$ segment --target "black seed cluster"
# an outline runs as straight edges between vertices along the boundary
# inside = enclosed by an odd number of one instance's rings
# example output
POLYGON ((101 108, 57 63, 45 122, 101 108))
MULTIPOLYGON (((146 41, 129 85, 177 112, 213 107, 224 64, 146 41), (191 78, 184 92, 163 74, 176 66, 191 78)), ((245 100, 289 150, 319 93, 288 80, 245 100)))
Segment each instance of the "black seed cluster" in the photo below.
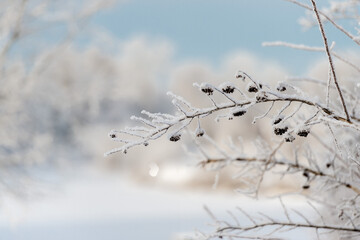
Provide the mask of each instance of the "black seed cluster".
POLYGON ((201 88, 201 91, 209 95, 213 95, 214 90, 213 89, 208 87, 203 87, 205 88, 201 88))
POLYGON ((240 74, 235 74, 237 75, 234 77, 239 78, 245 79, 245 75, 244 77, 243 75, 239 73, 240 74))
POLYGON ((254 93, 258 92, 258 88, 254 85, 250 85, 248 88, 248 92, 253 92, 254 93))
POLYGON ((237 111, 236 111, 232 113, 234 117, 243 116, 246 112, 246 110, 242 109, 237 111))
POLYGON ((175 142, 179 141, 181 137, 181 134, 174 134, 176 135, 172 135, 169 140, 175 142))
POLYGON ((277 89, 277 91, 282 92, 286 91, 286 87, 281 85, 282 86, 278 86, 277 89))
POLYGON ((289 135, 285 137, 285 142, 293 142, 295 140, 295 136, 294 138, 293 136, 289 134, 289 135))
POLYGON ((284 117, 280 116, 276 118, 275 118, 273 122, 274 126, 275 125, 279 123, 284 119, 282 118, 284 117))
POLYGON ((284 127, 278 127, 274 128, 274 131, 275 135, 282 135, 288 131, 288 127, 286 126, 284 127))
POLYGON ((256 99, 258 102, 267 100, 267 95, 265 94, 258 94, 256 97, 256 99))
POLYGON ((230 94, 234 92, 235 88, 232 86, 227 86, 223 88, 222 87, 222 91, 225 93, 230 94))
POLYGON ((205 133, 206 132, 202 129, 198 129, 196 132, 196 137, 202 137, 205 133))
POLYGON ((298 131, 297 134, 298 135, 302 137, 307 137, 310 132, 308 129, 302 129, 298 131))

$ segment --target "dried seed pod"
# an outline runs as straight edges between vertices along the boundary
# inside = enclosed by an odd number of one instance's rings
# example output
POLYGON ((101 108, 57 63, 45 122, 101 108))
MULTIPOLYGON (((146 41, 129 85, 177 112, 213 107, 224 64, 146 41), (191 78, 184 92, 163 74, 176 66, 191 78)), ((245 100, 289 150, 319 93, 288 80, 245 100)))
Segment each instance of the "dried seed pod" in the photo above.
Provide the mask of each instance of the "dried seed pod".
POLYGON ((181 137, 181 134, 179 133, 175 133, 169 137, 169 140, 175 142, 179 141, 181 137))
POLYGON ((258 92, 258 87, 254 84, 256 83, 250 82, 247 86, 247 91, 250 92, 254 92, 254 93, 258 92))
POLYGON ((282 126, 278 126, 274 127, 274 131, 275 135, 282 135, 287 132, 289 128, 287 127, 289 126, 283 125, 282 126))
POLYGON ((257 93, 256 96, 256 100, 259 102, 267 100, 268 98, 267 94, 263 91, 261 91, 257 93))
POLYGON ((234 92, 235 88, 235 87, 232 83, 228 82, 226 83, 224 83, 219 86, 224 93, 230 94, 234 92))
POLYGON ((202 83, 200 86, 201 91, 207 94, 208 95, 213 95, 214 90, 212 86, 210 84, 206 83, 202 83))
POLYGON ((287 133, 284 139, 285 139, 285 142, 293 142, 295 139, 296 138, 292 135, 288 133, 288 135, 287 133))
POLYGON ((303 128, 299 128, 297 132, 297 135, 303 137, 307 137, 310 132, 309 128, 307 127, 301 127, 303 128))
POLYGON ((245 75, 242 74, 244 73, 240 71, 235 74, 235 78, 242 78, 240 79, 245 80, 246 76, 245 78, 245 75))
POLYGON ((280 115, 276 117, 273 121, 273 125, 275 125, 281 122, 284 118, 284 116, 282 115, 280 115))
POLYGON ((198 127, 195 132, 196 137, 201 137, 205 134, 205 130, 201 128, 198 127))
POLYGON ((236 117, 243 116, 247 111, 248 110, 242 107, 237 107, 239 108, 234 108, 232 111, 232 116, 236 117))
POLYGON ((277 91, 282 92, 286 91, 287 90, 286 86, 282 83, 279 83, 277 87, 277 91))

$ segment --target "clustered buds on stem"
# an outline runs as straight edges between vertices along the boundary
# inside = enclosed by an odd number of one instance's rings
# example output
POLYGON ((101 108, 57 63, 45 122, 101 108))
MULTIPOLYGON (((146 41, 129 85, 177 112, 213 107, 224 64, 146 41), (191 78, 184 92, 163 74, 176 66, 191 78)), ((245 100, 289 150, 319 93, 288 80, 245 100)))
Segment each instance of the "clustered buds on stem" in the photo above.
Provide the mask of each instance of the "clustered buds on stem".
POLYGON ((235 89, 235 86, 231 83, 224 83, 220 85, 220 87, 222 91, 223 92, 229 94, 233 93, 235 89))
POLYGON ((263 91, 261 91, 257 93, 256 96, 256 100, 259 102, 267 100, 268 98, 267 94, 263 91))
POLYGON ((289 133, 287 133, 284 139, 285 139, 285 142, 293 142, 295 139, 295 137, 289 133))
POLYGON ((201 137, 205 134, 205 130, 199 127, 198 127, 195 132, 196 137, 201 137))
POLYGON ((247 91, 249 92, 253 92, 254 93, 258 92, 258 87, 254 84, 256 83, 250 82, 247 87, 247 91))
POLYGON ((246 109, 242 107, 237 107, 239 108, 234 108, 232 111, 232 115, 235 117, 243 116, 246 112, 247 111, 246 109))
POLYGON ((274 126, 275 125, 281 122, 284 118, 284 116, 282 115, 277 116, 273 121, 274 126))
POLYGON ((179 141, 181 137, 181 133, 176 133, 172 135, 171 135, 169 139, 170 141, 175 142, 179 141))
POLYGON ((303 137, 307 137, 310 132, 310 131, 308 127, 303 127, 299 129, 298 128, 297 135, 303 137))
POLYGON ((289 128, 287 127, 289 126, 283 125, 282 126, 278 126, 274 127, 274 131, 275 135, 282 135, 287 132, 289 128))
POLYGON ((208 95, 213 95, 214 90, 212 86, 211 85, 206 83, 202 83, 200 86, 201 91, 207 94, 208 95))
POLYGON ((285 85, 281 83, 279 83, 279 85, 277 87, 277 91, 282 92, 286 91, 287 89, 285 85))

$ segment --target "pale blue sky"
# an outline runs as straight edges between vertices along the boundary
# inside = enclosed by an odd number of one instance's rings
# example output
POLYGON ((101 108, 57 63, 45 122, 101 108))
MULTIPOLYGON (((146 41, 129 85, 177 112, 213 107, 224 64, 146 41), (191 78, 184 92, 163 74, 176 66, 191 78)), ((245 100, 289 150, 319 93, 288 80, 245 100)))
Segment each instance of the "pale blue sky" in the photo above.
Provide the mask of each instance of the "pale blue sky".
MULTIPOLYGON (((321 37, 317 27, 304 32, 297 22, 300 17, 305 15, 304 9, 282 0, 148 0, 131 0, 126 3, 120 4, 109 10, 103 11, 95 17, 94 21, 120 39, 128 39, 138 35, 147 36, 151 38, 168 40, 176 47, 175 60, 198 59, 216 65, 226 55, 237 50, 245 50, 267 59, 272 59, 278 62, 294 73, 299 74, 316 60, 321 57, 322 53, 311 53, 283 48, 265 48, 260 45, 264 41, 275 41, 279 40, 316 46, 322 46, 321 37)), ((344 50, 354 47, 353 43, 331 26, 326 28, 330 41, 336 41, 338 49, 344 50)))

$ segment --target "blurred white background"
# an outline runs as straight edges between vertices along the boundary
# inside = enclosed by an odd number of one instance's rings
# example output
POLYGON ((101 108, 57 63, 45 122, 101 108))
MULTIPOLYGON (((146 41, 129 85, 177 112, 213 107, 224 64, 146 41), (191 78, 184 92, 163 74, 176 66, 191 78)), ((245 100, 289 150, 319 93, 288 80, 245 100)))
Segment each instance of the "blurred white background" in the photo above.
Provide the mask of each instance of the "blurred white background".
MULTIPOLYGON (((306 54, 292 50, 260 47, 263 41, 285 40, 314 45, 321 44, 317 29, 301 30, 296 21, 303 15, 303 10, 283 1, 234 1, 185 1, 135 0, 121 1, 95 0, 87 1, 3 0, 0 4, 0 121, 0 239, 174 239, 182 233, 191 232, 198 228, 205 231, 212 228, 205 223, 212 222, 203 209, 204 203, 220 215, 240 204, 251 211, 277 211, 270 200, 257 203, 239 196, 232 191, 236 186, 226 172, 220 176, 219 188, 213 189, 215 174, 196 167, 199 159, 191 159, 179 144, 175 144, 164 139, 145 148, 134 149, 126 155, 117 154, 104 158, 103 153, 117 146, 106 134, 112 129, 119 129, 132 124, 128 120, 131 115, 138 115, 143 108, 153 112, 174 112, 166 92, 170 90, 201 106, 207 103, 192 86, 193 82, 214 82, 232 81, 234 73, 241 68, 253 76, 272 84, 291 75, 308 75, 321 78, 320 70, 328 67, 321 54, 306 54)), ((255 126, 250 129, 246 126, 253 120, 249 117, 244 120, 244 125, 239 127, 239 123, 208 123, 209 131, 216 140, 223 141, 229 135, 253 139, 259 134, 266 136, 269 132, 255 126)), ((351 43, 339 39, 338 46, 345 52, 352 48, 351 43)), ((341 66, 339 71, 351 76, 351 70, 341 66)), ((329 29, 330 36, 335 39, 339 36, 333 29, 329 29)))

